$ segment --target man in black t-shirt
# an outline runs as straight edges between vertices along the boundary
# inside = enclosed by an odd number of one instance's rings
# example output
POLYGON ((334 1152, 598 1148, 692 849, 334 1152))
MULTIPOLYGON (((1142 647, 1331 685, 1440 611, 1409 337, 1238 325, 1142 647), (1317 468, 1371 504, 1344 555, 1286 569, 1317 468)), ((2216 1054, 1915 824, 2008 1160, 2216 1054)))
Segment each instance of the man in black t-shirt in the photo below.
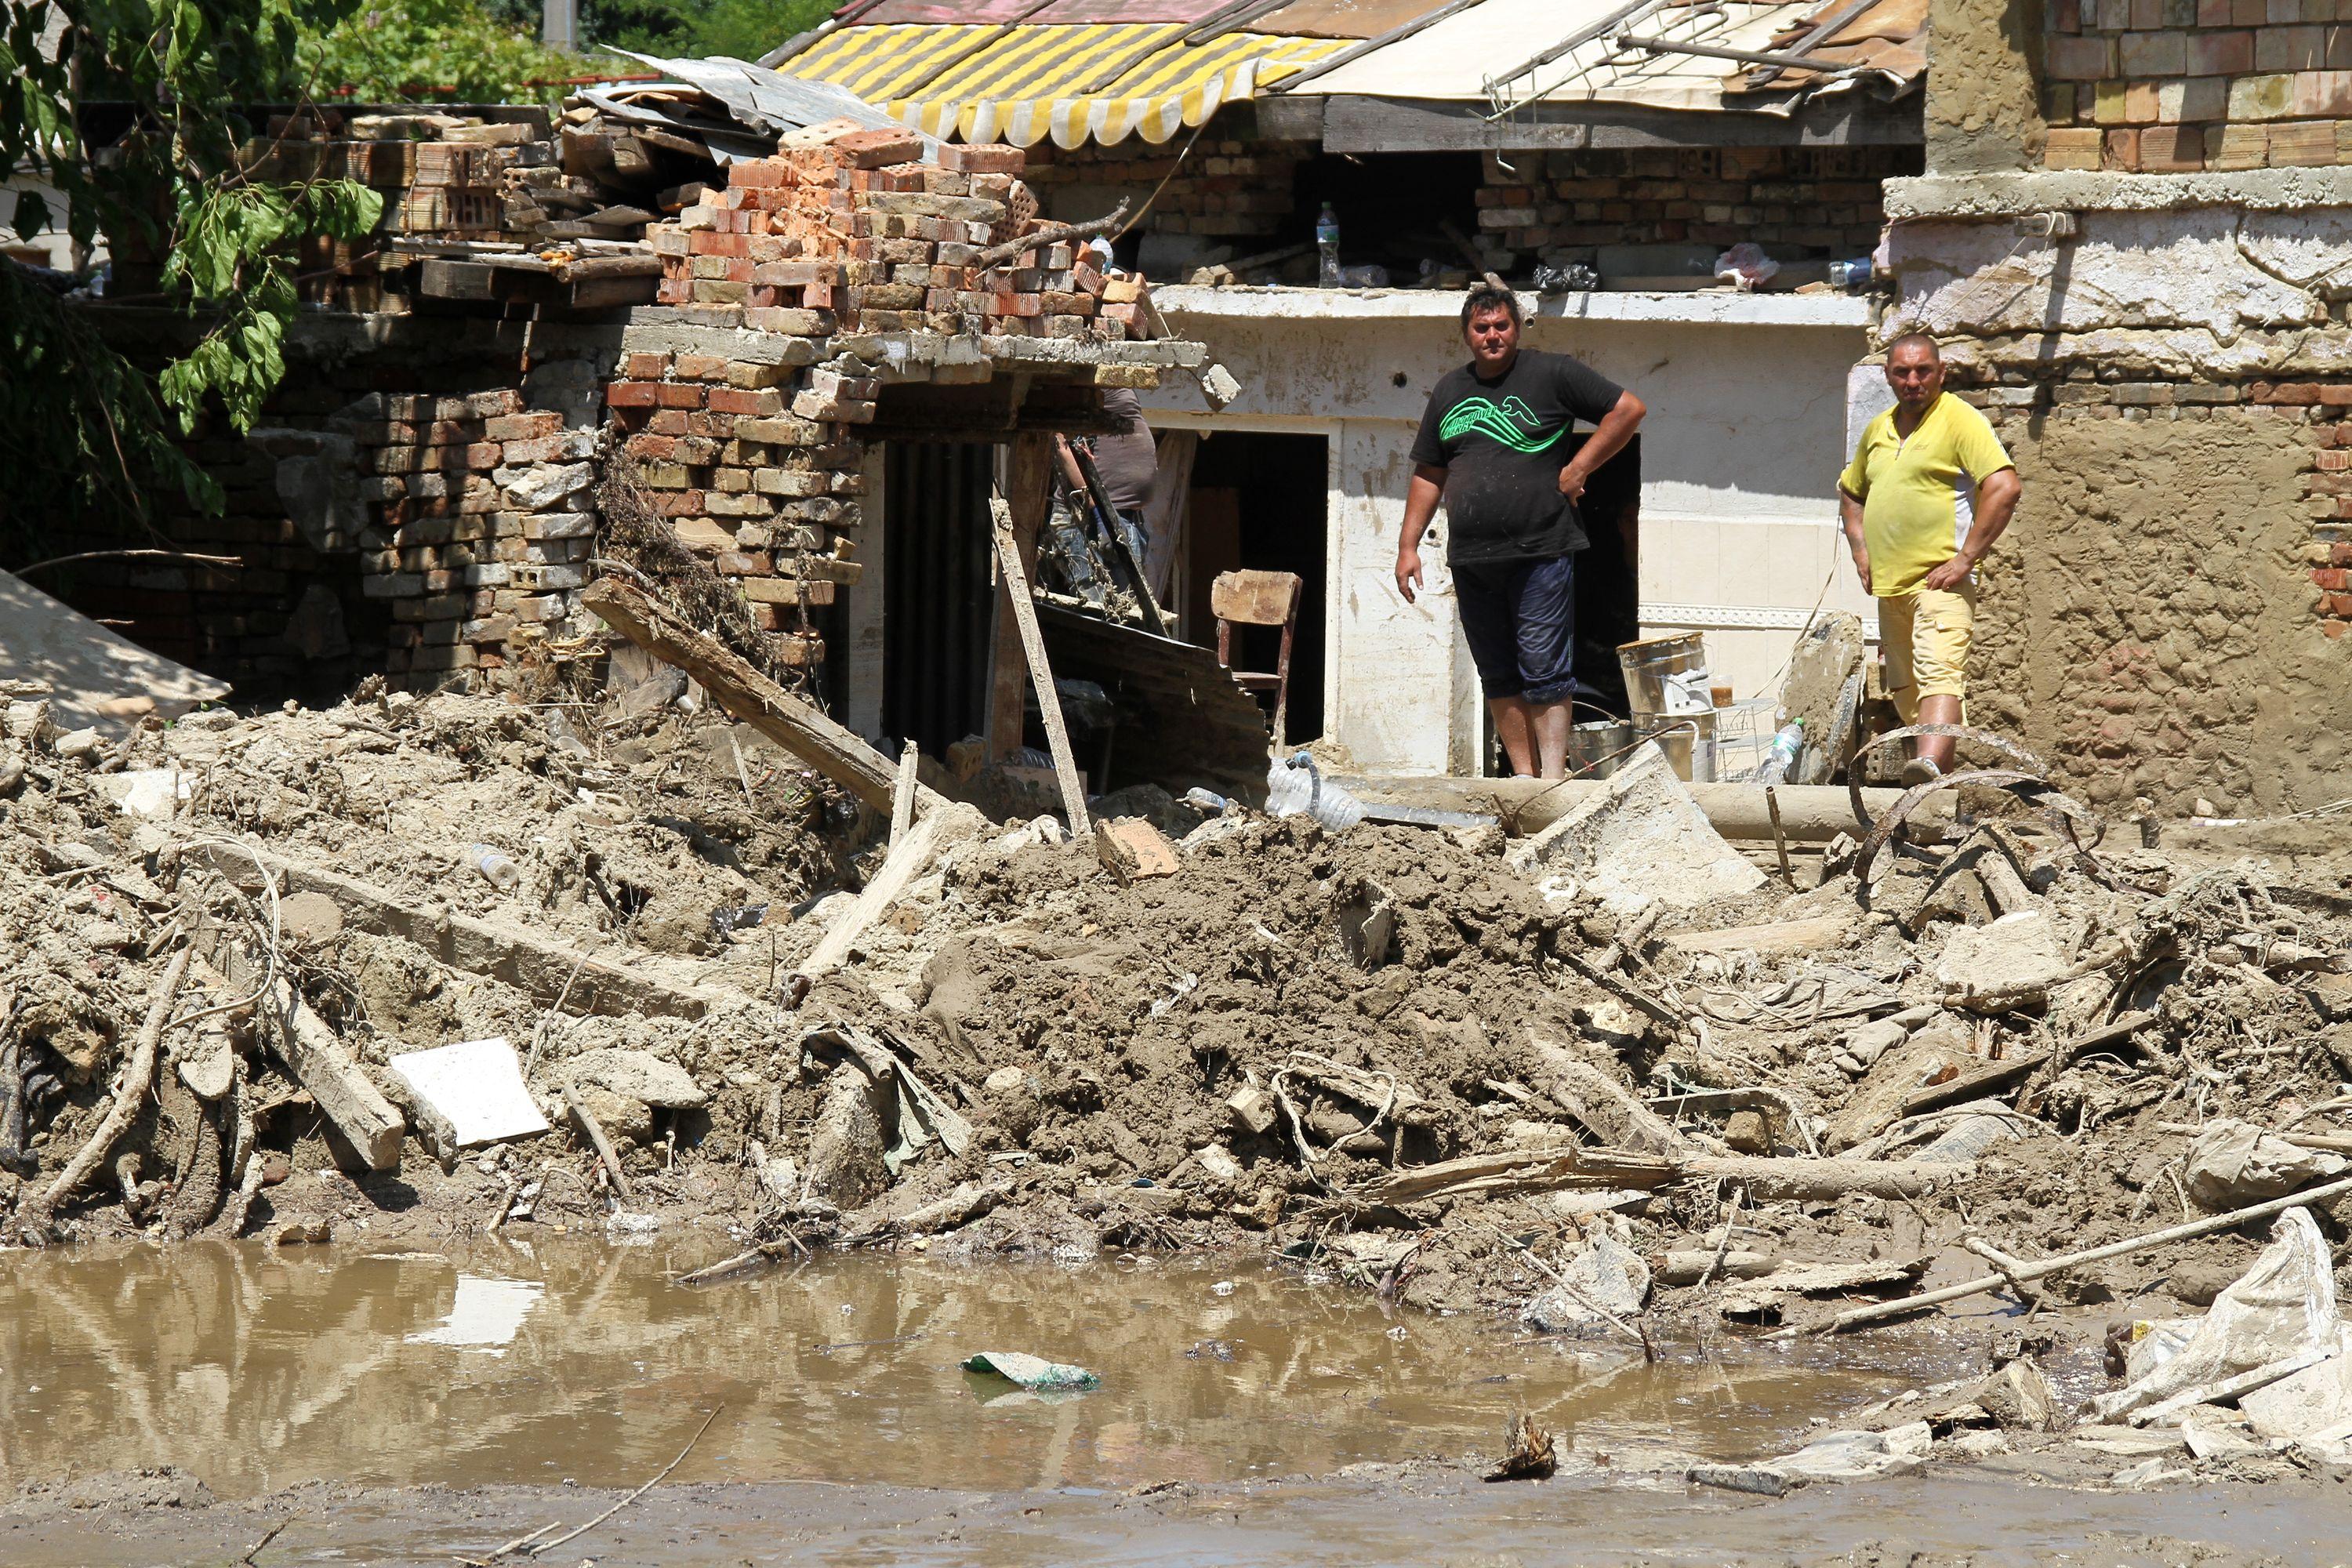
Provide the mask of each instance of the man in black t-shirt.
POLYGON ((1423 574, 1418 547, 1442 498, 1452 530, 1447 552, 1466 639, 1500 739, 1517 774, 1564 777, 1574 681, 1574 554, 1588 545, 1576 507, 1591 474, 1630 440, 1647 410, 1641 399, 1570 357, 1519 348, 1521 320, 1517 297, 1488 285, 1470 291, 1461 320, 1474 361, 1443 377, 1431 396, 1417 438, 1394 578, 1407 601, 1413 602, 1423 574), (1563 457, 1571 427, 1580 417, 1596 427, 1572 458, 1563 457))

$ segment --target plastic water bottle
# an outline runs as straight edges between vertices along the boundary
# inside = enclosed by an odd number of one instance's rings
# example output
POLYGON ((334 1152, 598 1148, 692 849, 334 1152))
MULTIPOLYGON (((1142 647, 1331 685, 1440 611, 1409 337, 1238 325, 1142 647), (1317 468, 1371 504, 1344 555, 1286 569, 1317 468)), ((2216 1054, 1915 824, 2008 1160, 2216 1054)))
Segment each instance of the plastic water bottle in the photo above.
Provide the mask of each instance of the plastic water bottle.
POLYGON ((519 886, 520 879, 520 868, 510 858, 492 846, 478 843, 470 845, 467 855, 472 866, 502 893, 510 893, 519 886))
POLYGON ((1322 287, 1338 287, 1341 283, 1339 255, 1340 233, 1339 220, 1330 203, 1327 202, 1322 205, 1316 225, 1315 235, 1319 258, 1319 281, 1322 287))
POLYGON ((1769 745, 1766 758, 1758 773, 1758 784, 1768 786, 1779 784, 1794 763, 1803 744, 1803 720, 1792 721, 1776 732, 1769 745))

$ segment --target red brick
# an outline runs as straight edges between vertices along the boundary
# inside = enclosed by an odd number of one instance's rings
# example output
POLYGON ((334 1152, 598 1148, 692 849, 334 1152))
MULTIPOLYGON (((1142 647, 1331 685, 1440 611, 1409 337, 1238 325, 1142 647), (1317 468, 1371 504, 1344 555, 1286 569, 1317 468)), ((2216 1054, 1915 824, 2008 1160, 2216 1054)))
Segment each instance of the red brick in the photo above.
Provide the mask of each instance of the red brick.
POLYGON ((648 461, 674 461, 677 439, 673 437, 642 433, 629 437, 625 444, 625 450, 632 457, 648 461))
POLYGON ((2352 384, 2324 384, 2317 388, 2317 402, 2322 405, 2340 407, 2352 406, 2352 384))
POLYGON ((2352 623, 2342 620, 2324 620, 2321 627, 2323 636, 2330 639, 2342 639, 2352 628, 2352 623))
POLYGON ((681 353, 675 359, 671 374, 677 379, 691 381, 711 381, 725 380, 730 362, 721 356, 681 353))
MULTIPOLYGON (((643 380, 626 380, 612 383, 606 392, 606 404, 614 407, 651 407, 660 404, 661 383, 643 380)), ((660 355, 631 355, 633 361, 650 359, 658 360, 667 357, 660 355)))
POLYGON ((2330 559, 2333 565, 2339 567, 2352 567, 2352 542, 2336 542, 2330 546, 2330 559))
POLYGON ((2145 129, 2140 135, 2140 166, 2145 172, 2158 173, 2195 172, 2204 167, 2204 139, 2201 126, 2157 126, 2145 129))
POLYGON ((493 417, 486 422, 484 433, 490 439, 501 441, 536 439, 556 434, 562 426, 562 415, 551 412, 540 412, 493 417))
POLYGON ((949 170, 974 174, 1018 174, 1024 172, 1028 157, 1020 147, 998 143, 964 144, 949 142, 940 148, 940 166, 949 170))
MULTIPOLYGON (((2061 35, 2047 39, 2046 73, 2052 79, 2094 81, 2112 79, 2116 74, 2113 39, 2095 36, 2076 37, 2061 35)), ((1477 194, 1482 205, 1486 205, 1489 189, 1483 186, 1477 194)), ((2246 44, 2249 65, 2242 68, 2251 69, 2252 40, 2249 33, 2246 44)), ((1506 193, 1496 191, 1493 205, 1501 205, 1506 193)))
POLYGON ((784 402, 780 394, 772 390, 753 390, 715 386, 709 391, 707 405, 711 413, 756 416, 772 415, 782 411, 784 402))
POLYGON ((2111 171, 2136 172, 2140 168, 2140 132, 2133 129, 2116 129, 2105 132, 2103 153, 2103 167, 2111 171))
POLYGON ((789 166, 780 159, 740 160, 726 171, 729 188, 772 188, 785 184, 791 178, 789 166))
POLYGON ((2314 568, 2310 574, 2315 585, 2334 594, 2352 592, 2352 572, 2337 567, 2314 568))
POLYGON ((2188 38, 2186 56, 2187 75, 2196 76, 2248 74, 2253 70, 2254 36, 2251 30, 2242 30, 2194 34, 2188 38))
POLYGON ((707 388, 698 384, 682 384, 672 382, 665 382, 658 384, 656 400, 661 406, 680 409, 695 409, 703 406, 707 388))
POLYGON ((625 355, 622 367, 624 375, 629 379, 646 381, 656 381, 667 371, 669 355, 663 353, 635 352, 625 355))
POLYGON ((919 159, 922 152, 922 138, 910 131, 868 130, 851 132, 834 141, 828 149, 845 166, 858 170, 871 170, 919 159))
POLYGON ((654 434, 673 437, 682 437, 690 433, 690 420, 700 416, 688 415, 681 410, 664 408, 653 414, 646 423, 646 429, 654 434))
POLYGON ((2256 404, 2302 405, 2316 405, 2320 399, 2320 387, 2315 384, 2281 384, 2257 383, 2253 384, 2252 400, 2256 404))
POLYGON ((2323 603, 2326 606, 2324 613, 2336 616, 2352 618, 2352 594, 2339 593, 2331 593, 2323 596, 2323 603))

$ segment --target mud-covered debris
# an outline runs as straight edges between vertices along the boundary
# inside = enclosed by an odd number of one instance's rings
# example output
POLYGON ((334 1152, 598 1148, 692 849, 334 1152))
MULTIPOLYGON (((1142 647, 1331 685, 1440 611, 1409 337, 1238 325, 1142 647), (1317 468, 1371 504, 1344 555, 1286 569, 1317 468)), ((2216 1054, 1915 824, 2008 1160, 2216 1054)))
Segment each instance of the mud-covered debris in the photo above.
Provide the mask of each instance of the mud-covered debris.
POLYGON ((971 1354, 960 1364, 968 1372, 995 1375, 1033 1392, 1073 1392, 1097 1388, 1102 1381, 1097 1373, 1077 1365, 1057 1363, 1021 1352, 984 1351, 971 1354))

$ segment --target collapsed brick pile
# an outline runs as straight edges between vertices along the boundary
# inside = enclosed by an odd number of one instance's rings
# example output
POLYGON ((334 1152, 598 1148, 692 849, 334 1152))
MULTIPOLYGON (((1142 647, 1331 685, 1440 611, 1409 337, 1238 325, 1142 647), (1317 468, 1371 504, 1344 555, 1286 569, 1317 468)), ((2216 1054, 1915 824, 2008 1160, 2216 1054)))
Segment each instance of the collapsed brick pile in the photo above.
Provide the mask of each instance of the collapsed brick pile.
POLYGON ((1020 178, 1026 154, 1008 144, 940 144, 935 163, 922 162, 923 140, 911 132, 854 129, 843 122, 788 134, 777 156, 731 164, 727 184, 647 236, 666 265, 658 301, 716 311, 730 323, 794 335, 817 336, 835 331, 967 332, 1118 341, 1150 336, 1140 281, 1107 279, 1066 242, 1046 244, 994 265, 980 265, 989 249, 1033 230, 1038 203, 1020 178))

